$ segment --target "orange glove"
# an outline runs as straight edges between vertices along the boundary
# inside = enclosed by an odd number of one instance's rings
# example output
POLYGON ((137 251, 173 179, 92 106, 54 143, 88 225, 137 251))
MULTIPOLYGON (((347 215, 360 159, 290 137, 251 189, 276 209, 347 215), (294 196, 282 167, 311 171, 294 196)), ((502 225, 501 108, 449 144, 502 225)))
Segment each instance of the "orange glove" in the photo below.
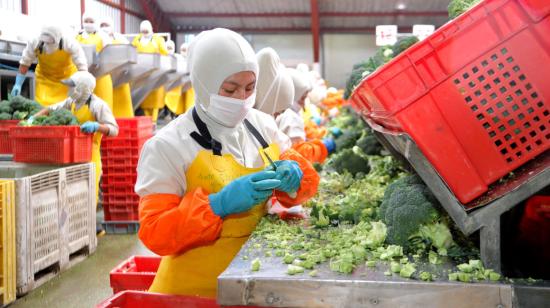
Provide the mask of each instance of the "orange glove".
POLYGON ((297 162, 303 173, 303 176, 301 182, 300 187, 296 193, 296 198, 291 198, 287 193, 279 191, 275 191, 274 194, 278 201, 285 207, 290 207, 301 204, 311 198, 316 194, 320 178, 310 161, 309 161, 293 149, 290 149, 281 155, 280 160, 292 160, 297 162))
POLYGON ((209 204, 208 194, 203 188, 198 188, 193 191, 187 192, 183 198, 172 194, 152 194, 141 198, 139 206, 139 218, 140 222, 139 237, 146 247, 160 256, 177 254, 193 247, 210 243, 216 240, 221 232, 222 226, 222 219, 214 214, 209 204))
POLYGON ((310 141, 297 143, 292 146, 292 148, 310 162, 313 163, 323 163, 328 156, 328 152, 326 147, 321 140, 315 139, 310 141))

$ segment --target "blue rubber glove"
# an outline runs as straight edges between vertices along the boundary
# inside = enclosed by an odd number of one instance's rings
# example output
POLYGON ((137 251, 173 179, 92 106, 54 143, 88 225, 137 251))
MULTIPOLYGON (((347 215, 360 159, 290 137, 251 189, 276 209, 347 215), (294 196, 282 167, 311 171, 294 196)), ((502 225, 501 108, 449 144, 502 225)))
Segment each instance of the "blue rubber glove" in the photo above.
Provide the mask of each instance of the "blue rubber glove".
POLYGON ((81 131, 85 133, 93 133, 97 132, 100 126, 98 122, 90 121, 88 121, 81 125, 81 131))
POLYGON ((340 128, 336 127, 331 127, 330 129, 329 127, 329 131, 332 132, 330 133, 336 137, 338 137, 342 135, 342 132, 340 128))
POLYGON ((222 218, 228 215, 247 211, 254 206, 264 201, 272 195, 274 189, 282 183, 276 178, 277 174, 273 171, 261 171, 238 178, 234 180, 217 193, 211 194, 209 196, 210 205, 214 213, 222 218))
POLYGON ((324 138, 322 141, 325 146, 326 147, 329 154, 332 153, 336 150, 336 146, 335 141, 331 138, 324 138))
POLYGON ((34 121, 35 117, 34 119, 34 116, 30 116, 27 121, 28 126, 29 125, 32 125, 34 121))
POLYGON ((282 183, 275 189, 288 193, 294 193, 299 189, 303 175, 303 173, 299 166, 297 162, 290 160, 282 160, 274 162, 277 167, 276 174, 277 172, 277 178, 282 183))
POLYGON ((13 87, 11 92, 11 96, 16 96, 20 95, 23 84, 25 80, 25 76, 20 73, 19 72, 16 76, 16 79, 14 87, 13 87))
POLYGON ((312 118, 311 116, 311 120, 318 126, 321 125, 322 120, 321 117, 317 116, 313 116, 312 118))

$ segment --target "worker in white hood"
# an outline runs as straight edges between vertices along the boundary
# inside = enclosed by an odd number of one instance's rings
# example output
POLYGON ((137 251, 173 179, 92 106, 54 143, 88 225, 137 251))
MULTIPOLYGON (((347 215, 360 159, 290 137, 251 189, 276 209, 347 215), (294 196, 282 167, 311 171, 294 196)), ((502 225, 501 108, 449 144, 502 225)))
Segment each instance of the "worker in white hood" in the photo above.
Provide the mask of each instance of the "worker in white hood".
POLYGON ((188 51, 189 43, 182 43, 180 46, 180 54, 187 59, 188 55, 188 51))
POLYGON ((282 202, 291 205, 299 204, 315 194, 319 179, 311 164, 290 148, 290 141, 276 126, 270 116, 253 109, 258 66, 253 49, 243 37, 227 29, 214 29, 200 34, 191 44, 189 54, 191 79, 196 91, 196 107, 172 121, 145 144, 138 165, 138 176, 135 188, 140 197, 139 215, 140 219, 139 237, 148 248, 163 257, 150 292, 208 297, 215 303, 217 279, 241 248, 265 212, 264 203, 274 194, 282 202), (268 157, 275 161, 276 171, 271 168, 268 157), (289 196, 288 192, 296 192, 295 199, 289 196))
POLYGON ((140 34, 135 37, 132 43, 132 45, 136 47, 138 52, 145 53, 157 53, 163 55, 167 55, 168 51, 166 48, 166 44, 164 39, 154 33, 151 22, 147 20, 143 20, 140 25, 140 34))
POLYGON ((302 142, 306 140, 305 127, 304 121, 300 113, 303 109, 305 104, 305 99, 312 88, 307 75, 295 69, 290 68, 286 70, 292 79, 294 87, 294 94, 293 101, 290 108, 286 109, 282 114, 278 116, 276 120, 279 127, 286 135, 290 137, 293 143, 302 142))
POLYGON ((60 81, 68 78, 77 71, 87 71, 88 66, 85 54, 81 46, 71 37, 64 34, 62 28, 56 25, 48 25, 42 27, 40 35, 29 42, 23 51, 22 56, 19 62, 19 72, 16 77, 16 82, 11 92, 12 96, 20 95, 25 78, 30 66, 36 61, 38 62, 35 71, 35 100, 43 106, 48 106, 63 100, 67 98, 68 88, 60 81))
POLYGON ((166 43, 166 48, 168 52, 168 54, 173 55, 175 52, 175 42, 172 40, 168 40, 166 43))
POLYGON ((90 73, 84 71, 75 73, 65 80, 61 82, 69 87, 69 98, 42 110, 29 119, 31 125, 36 117, 43 115, 47 115, 51 112, 60 109, 66 109, 72 112, 76 117, 81 126, 81 132, 94 134, 93 138, 92 153, 92 161, 95 165, 96 187, 96 197, 99 190, 99 183, 102 171, 101 154, 100 150, 102 135, 117 136, 119 128, 111 110, 107 104, 93 93, 96 85, 96 80, 90 73))
POLYGON ((103 17, 100 23, 100 29, 103 33, 105 38, 106 44, 106 45, 111 44, 129 44, 129 43, 128 39, 121 34, 122 33, 115 32, 113 20, 109 17, 103 17))

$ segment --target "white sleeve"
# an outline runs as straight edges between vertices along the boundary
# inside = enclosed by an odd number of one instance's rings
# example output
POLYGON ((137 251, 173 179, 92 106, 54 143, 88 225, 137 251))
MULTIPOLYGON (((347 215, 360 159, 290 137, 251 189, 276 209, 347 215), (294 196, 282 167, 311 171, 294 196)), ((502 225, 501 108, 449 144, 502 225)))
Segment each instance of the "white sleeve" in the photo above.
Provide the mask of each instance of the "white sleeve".
POLYGON ((28 42, 25 48, 22 53, 22 56, 19 62, 19 64, 25 66, 30 67, 35 60, 36 60, 35 49, 37 48, 39 40, 36 38, 28 42))
POLYGON ((65 109, 70 110, 71 100, 68 98, 63 101, 59 102, 49 106, 48 109, 50 111, 57 111, 55 110, 65 109))
POLYGON ((119 33, 115 33, 114 35, 116 40, 117 40, 122 44, 130 44, 130 43, 126 37, 119 33))
POLYGON ((293 111, 288 108, 283 114, 279 115, 276 121, 280 130, 285 134, 291 139, 298 138, 305 141, 306 137, 305 132, 305 125, 300 115, 293 111))
POLYGON ((174 144, 162 137, 156 135, 146 142, 142 150, 139 160, 137 170, 137 179, 135 187, 136 193, 141 197, 152 194, 174 194, 182 197, 185 193, 187 185, 185 175, 186 165, 185 167, 184 158, 181 154, 181 149, 177 149, 174 144))
POLYGON ((64 49, 71 54, 72 60, 75 65, 79 71, 87 71, 88 67, 87 60, 84 52, 81 46, 75 39, 67 37, 63 37, 64 43, 64 49))
POLYGON ((119 131, 119 127, 113 114, 111 110, 107 104, 101 99, 94 95, 93 94, 92 99, 90 106, 91 111, 95 118, 98 123, 105 125, 109 128, 109 132, 108 136, 117 136, 119 131))

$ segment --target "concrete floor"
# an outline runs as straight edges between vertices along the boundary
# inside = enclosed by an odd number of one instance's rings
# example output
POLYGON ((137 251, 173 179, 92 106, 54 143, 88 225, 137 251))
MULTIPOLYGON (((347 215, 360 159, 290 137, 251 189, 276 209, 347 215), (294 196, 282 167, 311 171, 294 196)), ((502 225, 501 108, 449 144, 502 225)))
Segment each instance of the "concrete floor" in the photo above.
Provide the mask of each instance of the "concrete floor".
POLYGON ((94 307, 98 303, 112 295, 112 289, 110 288, 109 273, 114 267, 124 260, 133 255, 153 255, 153 253, 143 246, 136 234, 131 235, 106 235, 98 237, 98 246, 96 252, 85 260, 69 269, 23 297, 18 299, 14 304, 10 305, 11 308, 29 307, 38 308, 45 307, 49 308, 86 307, 94 307))

